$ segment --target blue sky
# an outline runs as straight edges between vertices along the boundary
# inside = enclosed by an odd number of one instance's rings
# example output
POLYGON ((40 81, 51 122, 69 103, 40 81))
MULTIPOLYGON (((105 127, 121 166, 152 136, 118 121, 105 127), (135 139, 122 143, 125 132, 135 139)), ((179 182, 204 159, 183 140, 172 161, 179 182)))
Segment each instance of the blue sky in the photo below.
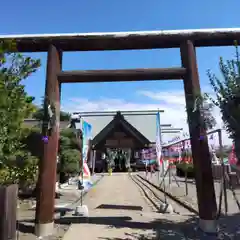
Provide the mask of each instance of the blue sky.
MULTIPOLYGON (((155 0, 130 0, 123 0, 119 1, 109 0, 96 1, 86 0, 78 1, 74 0, 62 1, 53 0, 31 1, 21 1, 14 0, 2 2, 1 8, 8 11, 1 11, 1 18, 4 22, 0 29, 0 34, 59 33, 86 32, 97 32, 155 30, 193 29, 200 28, 224 28, 240 26, 239 17, 240 1, 236 0, 225 1, 221 0, 204 0, 198 1, 184 0, 180 1, 172 0, 165 1, 155 0)), ((171 106, 166 99, 161 98, 162 95, 170 92, 180 94, 182 90, 182 83, 168 81, 160 82, 152 82, 117 83, 87 84, 72 84, 64 85, 62 89, 62 105, 65 109, 74 110, 99 110, 117 108, 143 108, 171 106)), ((63 67, 65 70, 92 69, 103 69, 147 67, 168 67, 180 65, 179 49, 165 50, 94 52, 86 52, 64 53, 63 67)), ((211 68, 214 72, 218 72, 218 60, 220 55, 227 59, 233 57, 234 47, 206 48, 197 50, 198 61, 202 88, 208 86, 208 80, 206 76, 206 70, 211 68)), ((42 66, 40 70, 26 81, 26 87, 28 92, 36 97, 36 102, 39 103, 44 93, 46 60, 46 54, 38 53, 31 56, 42 59, 42 66)), ((170 115, 165 119, 171 119, 170 115)))

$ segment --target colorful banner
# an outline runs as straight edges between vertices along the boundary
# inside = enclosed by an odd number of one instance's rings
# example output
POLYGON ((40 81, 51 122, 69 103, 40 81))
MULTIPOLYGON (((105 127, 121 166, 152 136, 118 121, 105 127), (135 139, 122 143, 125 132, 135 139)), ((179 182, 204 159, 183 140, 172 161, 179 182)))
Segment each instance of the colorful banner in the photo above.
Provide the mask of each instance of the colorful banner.
POLYGON ((237 163, 237 158, 235 152, 235 147, 233 143, 232 148, 232 150, 230 154, 229 155, 228 161, 230 165, 236 165, 237 163))
POLYGON ((89 142, 92 138, 92 126, 88 123, 86 121, 82 120, 82 139, 83 137, 82 142, 83 140, 82 147, 82 152, 83 162, 87 162, 88 153, 89 149, 89 142))
POLYGON ((92 126, 88 123, 86 121, 82 120, 82 142, 83 140, 82 147, 82 151, 83 169, 83 178, 89 178, 91 177, 88 165, 87 164, 89 154, 88 154, 90 150, 89 147, 89 143, 92 138, 92 126))
POLYGON ((156 163, 157 156, 156 149, 157 148, 150 148, 148 149, 143 149, 141 152, 141 160, 145 161, 146 160, 150 161, 150 160, 155 163, 156 163))

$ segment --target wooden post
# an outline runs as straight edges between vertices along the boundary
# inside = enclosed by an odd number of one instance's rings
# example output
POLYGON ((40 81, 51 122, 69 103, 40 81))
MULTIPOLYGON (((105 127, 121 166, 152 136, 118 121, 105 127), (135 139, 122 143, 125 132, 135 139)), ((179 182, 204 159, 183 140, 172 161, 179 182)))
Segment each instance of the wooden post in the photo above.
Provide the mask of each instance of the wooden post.
POLYGON ((187 73, 184 79, 184 83, 185 97, 186 101, 190 135, 193 160, 195 172, 195 176, 197 192, 198 203, 200 222, 200 227, 203 231, 208 232, 216 232, 216 221, 215 221, 217 213, 216 197, 215 195, 213 177, 211 165, 211 158, 209 150, 207 137, 206 132, 199 109, 193 112, 195 100, 199 97, 201 93, 199 79, 196 56, 194 45, 191 41, 187 41, 181 45, 181 52, 182 66, 187 69, 187 73))
POLYGON ((16 238, 16 231, 17 211, 17 206, 18 190, 18 186, 14 184, 13 185, 5 186, 0 186, 0 240, 15 240, 16 238))
MULTIPOLYGON (((54 229, 54 216, 55 194, 57 164, 58 149, 60 108, 60 89, 59 82, 57 76, 61 69, 62 58, 62 54, 54 45, 50 45, 48 52, 47 67, 46 83, 45 92, 45 97, 49 102, 55 108, 56 116, 56 120, 48 136, 48 143, 43 143, 43 153, 39 165, 39 174, 37 192, 37 200, 35 222, 35 231, 36 235, 42 237, 47 236, 52 234, 54 229)), ((46 103, 44 107, 44 121, 47 121, 48 117, 48 103, 46 103)), ((42 130, 44 134, 48 131, 48 126, 44 123, 42 130)))

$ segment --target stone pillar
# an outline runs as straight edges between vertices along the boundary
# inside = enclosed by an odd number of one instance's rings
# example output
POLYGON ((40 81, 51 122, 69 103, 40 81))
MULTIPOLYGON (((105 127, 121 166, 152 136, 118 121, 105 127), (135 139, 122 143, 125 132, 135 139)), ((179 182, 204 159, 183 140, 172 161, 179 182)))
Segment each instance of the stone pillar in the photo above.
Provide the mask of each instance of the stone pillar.
POLYGON ((45 135, 48 131, 48 143, 43 143, 42 152, 42 156, 40 160, 39 167, 39 175, 37 191, 37 200, 35 222, 35 232, 37 236, 44 237, 53 234, 54 226, 54 213, 55 197, 56 177, 57 165, 58 145, 59 135, 60 93, 60 85, 58 80, 57 75, 61 70, 62 60, 62 54, 54 45, 50 45, 48 50, 47 69, 46 82, 45 93, 45 97, 48 101, 48 103, 45 103, 44 110, 44 121, 48 121, 48 106, 49 102, 55 109, 56 117, 55 123, 49 132, 47 124, 43 124, 42 130, 45 135))
POLYGON ((206 132, 205 125, 202 121, 201 115, 198 109, 194 112, 193 112, 195 100, 201 93, 199 79, 196 56, 194 45, 191 41, 187 41, 181 45, 181 52, 182 66, 187 69, 187 73, 184 79, 184 83, 185 97, 186 101, 190 135, 191 139, 192 154, 195 171, 195 176, 197 192, 198 203, 200 222, 200 227, 206 232, 216 232, 216 220, 215 222, 217 211, 216 200, 211 164, 211 158, 209 150, 207 137, 206 132))

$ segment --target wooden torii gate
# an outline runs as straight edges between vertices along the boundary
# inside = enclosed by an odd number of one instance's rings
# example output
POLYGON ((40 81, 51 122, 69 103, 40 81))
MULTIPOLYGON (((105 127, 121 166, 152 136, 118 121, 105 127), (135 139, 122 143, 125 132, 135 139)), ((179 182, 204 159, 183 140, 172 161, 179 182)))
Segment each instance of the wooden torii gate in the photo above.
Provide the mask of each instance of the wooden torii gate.
MULTIPOLYGON (((90 82, 107 82, 130 81, 159 80, 179 80, 183 79, 191 141, 193 160, 196 171, 196 182, 200 222, 200 226, 205 231, 212 231, 215 227, 215 220, 217 209, 212 175, 211 162, 207 140, 206 132, 202 126, 201 114, 198 110, 193 112, 194 106, 194 102, 201 92, 200 88, 195 47, 220 46, 228 46, 233 45, 235 40, 239 45, 240 39, 240 28, 235 29, 178 30, 166 31, 129 32, 77 34, 27 35, 18 35, 0 36, 0 40, 12 40, 16 41, 18 52, 48 52, 47 67, 46 86, 45 95, 54 106, 56 111, 56 123, 49 138, 48 143, 44 144, 42 157, 39 168, 39 187, 37 199, 36 220, 36 234, 40 236, 45 236, 53 233, 55 189, 59 131, 59 119, 61 83, 90 82), (147 49, 156 49, 158 48, 180 48, 181 56, 182 66, 173 68, 137 69, 107 70, 67 71, 62 71, 62 51, 91 51, 147 49), (200 136, 206 136, 200 142, 200 136)), ((42 131, 46 132, 45 124, 42 131)))

